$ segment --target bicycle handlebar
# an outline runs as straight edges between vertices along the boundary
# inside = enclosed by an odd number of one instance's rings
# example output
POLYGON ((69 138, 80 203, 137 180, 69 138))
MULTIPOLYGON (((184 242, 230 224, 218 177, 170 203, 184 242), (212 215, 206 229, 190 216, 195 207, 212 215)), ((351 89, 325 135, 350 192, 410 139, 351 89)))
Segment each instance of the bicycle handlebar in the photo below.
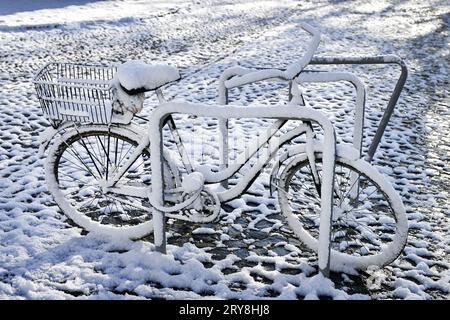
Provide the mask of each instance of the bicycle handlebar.
POLYGON ((298 76, 301 72, 310 62, 320 42, 320 33, 317 29, 306 23, 301 23, 299 26, 313 37, 304 56, 296 62, 291 64, 285 70, 275 69, 266 69, 262 70, 248 69, 240 67, 233 67, 226 70, 230 70, 222 78, 226 88, 236 87, 259 81, 274 78, 278 78, 289 81, 298 76))

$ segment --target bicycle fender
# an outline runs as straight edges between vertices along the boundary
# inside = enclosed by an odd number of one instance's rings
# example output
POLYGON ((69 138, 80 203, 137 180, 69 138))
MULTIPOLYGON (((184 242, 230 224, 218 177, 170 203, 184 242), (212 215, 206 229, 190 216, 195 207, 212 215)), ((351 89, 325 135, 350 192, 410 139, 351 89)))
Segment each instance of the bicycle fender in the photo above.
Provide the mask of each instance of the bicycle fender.
POLYGON ((278 159, 273 166, 272 169, 270 176, 270 193, 271 197, 274 193, 277 185, 277 181, 279 170, 280 172, 280 167, 289 159, 296 155, 301 154, 306 152, 306 148, 304 144, 300 144, 302 145, 296 145, 291 147, 285 152, 280 155, 278 159))
POLYGON ((58 130, 53 128, 54 127, 49 127, 39 134, 38 139, 39 146, 39 150, 38 152, 39 156, 43 156, 44 153, 48 147, 52 139, 58 132, 58 130))

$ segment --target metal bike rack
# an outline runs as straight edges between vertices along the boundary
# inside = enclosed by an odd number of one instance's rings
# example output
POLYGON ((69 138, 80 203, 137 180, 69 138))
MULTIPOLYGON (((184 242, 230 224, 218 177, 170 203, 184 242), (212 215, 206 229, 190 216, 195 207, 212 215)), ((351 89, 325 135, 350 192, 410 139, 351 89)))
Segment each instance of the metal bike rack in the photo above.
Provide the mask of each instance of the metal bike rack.
MULTIPOLYGON (((150 151, 152 175, 152 184, 151 201, 158 207, 164 206, 162 158, 163 151, 162 132, 164 121, 168 116, 175 113, 193 115, 203 117, 211 117, 224 119, 237 118, 260 118, 283 119, 306 120, 315 122, 324 129, 323 172, 323 182, 321 188, 321 214, 319 232, 319 239, 318 260, 320 272, 327 276, 329 272, 331 226, 334 172, 336 148, 336 140, 334 128, 330 120, 319 111, 299 108, 290 106, 286 107, 275 106, 271 107, 263 106, 248 108, 229 106, 213 106, 194 104, 169 102, 161 105, 153 111, 149 121, 149 136, 155 141, 150 144, 150 151)), ((154 241, 156 250, 162 253, 166 252, 165 213, 153 207, 154 241)))
MULTIPOLYGON (((352 57, 315 57, 310 61, 309 65, 343 65, 394 64, 400 66, 401 72, 370 146, 365 160, 370 162, 373 158, 391 117, 407 78, 408 72, 405 62, 399 57, 395 55, 386 55, 384 56, 352 57)), ((312 71, 305 69, 293 80, 287 80, 279 77, 274 79, 289 82, 291 90, 292 81, 296 83, 309 82, 329 82, 346 81, 352 84, 356 90, 355 124, 353 145, 361 154, 362 148, 364 119, 366 95, 365 85, 359 78, 352 73, 347 72, 312 71), (327 80, 322 77, 323 73, 327 73, 327 80)), ((259 69, 251 70, 238 67, 234 67, 226 70, 219 79, 219 89, 217 102, 221 105, 227 105, 229 101, 228 96, 229 89, 242 85, 227 85, 227 81, 237 76, 240 76, 259 69)), ((228 162, 228 123, 226 119, 219 119, 219 125, 221 136, 219 148, 222 162, 225 167, 228 162)))
MULTIPOLYGON (((344 64, 348 65, 387 64, 395 64, 401 67, 401 72, 383 115, 365 158, 370 162, 372 160, 388 124, 407 78, 408 73, 406 64, 402 59, 394 55, 386 55, 384 56, 360 57, 317 57, 312 59, 309 64, 314 65, 337 65, 344 64)), ((349 72, 321 71, 307 70, 307 69, 300 72, 294 79, 290 80, 279 76, 270 78, 258 79, 257 81, 274 79, 284 81, 289 83, 289 102, 292 98, 291 92, 293 83, 327 83, 341 81, 345 81, 350 83, 355 87, 356 91, 355 126, 353 136, 353 147, 359 152, 359 156, 362 157, 362 150, 366 95, 365 85, 357 76, 349 72), (326 73, 326 77, 322 76, 326 73)), ((229 89, 249 83, 245 80, 239 81, 241 77, 253 72, 257 72, 261 69, 247 69, 239 67, 233 67, 224 71, 219 80, 219 86, 217 102, 220 105, 227 105, 229 101, 229 89), (238 81, 229 81, 236 77, 238 81)), ((219 140, 219 152, 223 168, 228 167, 228 121, 229 117, 223 118, 219 117, 219 130, 221 136, 219 140)), ((324 257, 325 253, 323 251, 319 253, 319 270, 326 275, 328 275, 329 258, 324 257)), ((328 216, 325 218, 321 215, 320 226, 320 233, 319 237, 323 237, 324 228, 328 228, 327 233, 329 237, 331 233, 331 222, 328 216), (323 226, 322 221, 327 221, 327 227, 323 226)), ((302 108, 287 106, 280 109, 293 110, 290 118, 294 119, 295 110, 302 110, 302 108)), ((256 113, 258 114, 264 109, 259 107, 256 113)), ((227 181, 223 181, 222 185, 227 188, 227 181)), ((252 106, 248 109, 255 111, 252 106)), ((326 209, 327 212, 333 208, 326 209)))

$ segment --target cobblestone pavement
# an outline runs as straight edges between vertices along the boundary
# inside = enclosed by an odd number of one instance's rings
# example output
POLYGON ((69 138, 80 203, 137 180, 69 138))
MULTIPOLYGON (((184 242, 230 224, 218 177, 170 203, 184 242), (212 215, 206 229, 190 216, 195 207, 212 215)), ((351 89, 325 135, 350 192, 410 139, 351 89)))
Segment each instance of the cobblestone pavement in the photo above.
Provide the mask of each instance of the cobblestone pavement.
MULTIPOLYGON (((209 1, 206 8, 194 2, 146 16, 88 21, 76 25, 60 23, 24 27, 0 23, 0 177, 0 297, 49 298, 134 298, 138 297, 195 298, 214 296, 225 298, 408 298, 445 299, 450 295, 450 184, 449 40, 450 8, 447 1, 360 1, 334 1, 226 1, 209 1), (394 115, 374 160, 378 168, 387 175, 401 195, 407 208, 410 230, 408 243, 402 256, 388 267, 353 274, 333 273, 325 292, 310 292, 305 284, 316 271, 316 256, 296 240, 281 217, 277 201, 269 196, 267 174, 263 174, 249 191, 239 199, 223 205, 219 223, 201 226, 213 232, 199 232, 199 225, 169 221, 169 257, 183 270, 199 270, 196 276, 191 273, 182 281, 179 274, 165 269, 152 260, 158 255, 142 252, 151 251, 151 238, 119 244, 88 235, 68 221, 54 203, 45 186, 42 157, 37 154, 37 136, 48 124, 41 113, 31 80, 37 69, 49 60, 109 64, 134 59, 165 61, 179 68, 184 79, 167 88, 168 96, 190 101, 215 102, 218 75, 239 60, 241 65, 281 67, 297 58, 304 46, 298 26, 299 21, 307 21, 321 29, 323 36, 318 55, 373 55, 393 53, 403 58, 409 67, 409 77, 394 115), (143 269, 148 269, 149 274, 135 277, 143 269), (203 279, 202 272, 211 278, 203 279)), ((312 106, 326 112, 334 122, 341 140, 348 141, 352 130, 353 88, 341 83, 331 86, 308 86, 305 96, 312 106)), ((396 68, 339 66, 339 70, 350 70, 362 78, 368 90, 365 149, 370 142, 398 74, 396 68)), ((254 103, 277 104, 286 100, 286 88, 279 84, 265 83, 232 91, 231 104, 254 103)), ((265 120, 248 123, 236 122, 248 140, 258 128, 266 125, 265 120)), ((187 132, 191 123, 200 125, 199 133, 214 134, 214 130, 199 120, 188 119, 187 132)), ((143 114, 149 113, 155 101, 150 98, 143 114)))

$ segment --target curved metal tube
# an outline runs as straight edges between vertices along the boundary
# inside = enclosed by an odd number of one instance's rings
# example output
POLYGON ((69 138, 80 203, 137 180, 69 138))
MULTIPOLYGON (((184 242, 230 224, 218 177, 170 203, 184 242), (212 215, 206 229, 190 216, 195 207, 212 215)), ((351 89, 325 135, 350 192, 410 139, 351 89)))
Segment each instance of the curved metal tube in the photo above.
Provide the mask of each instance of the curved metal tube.
POLYGON ((294 80, 296 83, 307 82, 315 83, 326 82, 346 81, 352 84, 356 90, 356 96, 355 123, 353 135, 353 145, 361 154, 362 148, 365 111, 366 92, 364 83, 355 75, 348 72, 330 72, 326 71, 322 72, 310 71, 305 70, 294 80))
POLYGON ((370 162, 373 158, 376 151, 393 112, 402 90, 405 84, 408 74, 408 70, 405 62, 399 57, 395 55, 383 55, 385 56, 353 57, 315 57, 310 62, 311 65, 350 64, 395 64, 401 67, 401 73, 398 79, 387 106, 374 137, 369 148, 366 160, 370 162))
MULTIPOLYGON (((319 230, 319 247, 318 254, 319 270, 327 276, 329 269, 331 222, 333 206, 332 201, 333 192, 336 146, 336 140, 335 131, 329 119, 319 111, 288 106, 255 106, 251 108, 230 106, 216 106, 196 104, 169 102, 159 106, 153 111, 149 121, 149 135, 152 141, 150 145, 152 177, 152 202, 160 206, 164 205, 162 158, 162 126, 166 117, 174 113, 189 114, 204 117, 227 118, 266 118, 307 120, 315 122, 322 127, 324 134, 323 167, 323 182, 321 188, 321 214, 319 230)), ((164 212, 153 210, 155 248, 161 252, 165 252, 165 219, 164 212)))

